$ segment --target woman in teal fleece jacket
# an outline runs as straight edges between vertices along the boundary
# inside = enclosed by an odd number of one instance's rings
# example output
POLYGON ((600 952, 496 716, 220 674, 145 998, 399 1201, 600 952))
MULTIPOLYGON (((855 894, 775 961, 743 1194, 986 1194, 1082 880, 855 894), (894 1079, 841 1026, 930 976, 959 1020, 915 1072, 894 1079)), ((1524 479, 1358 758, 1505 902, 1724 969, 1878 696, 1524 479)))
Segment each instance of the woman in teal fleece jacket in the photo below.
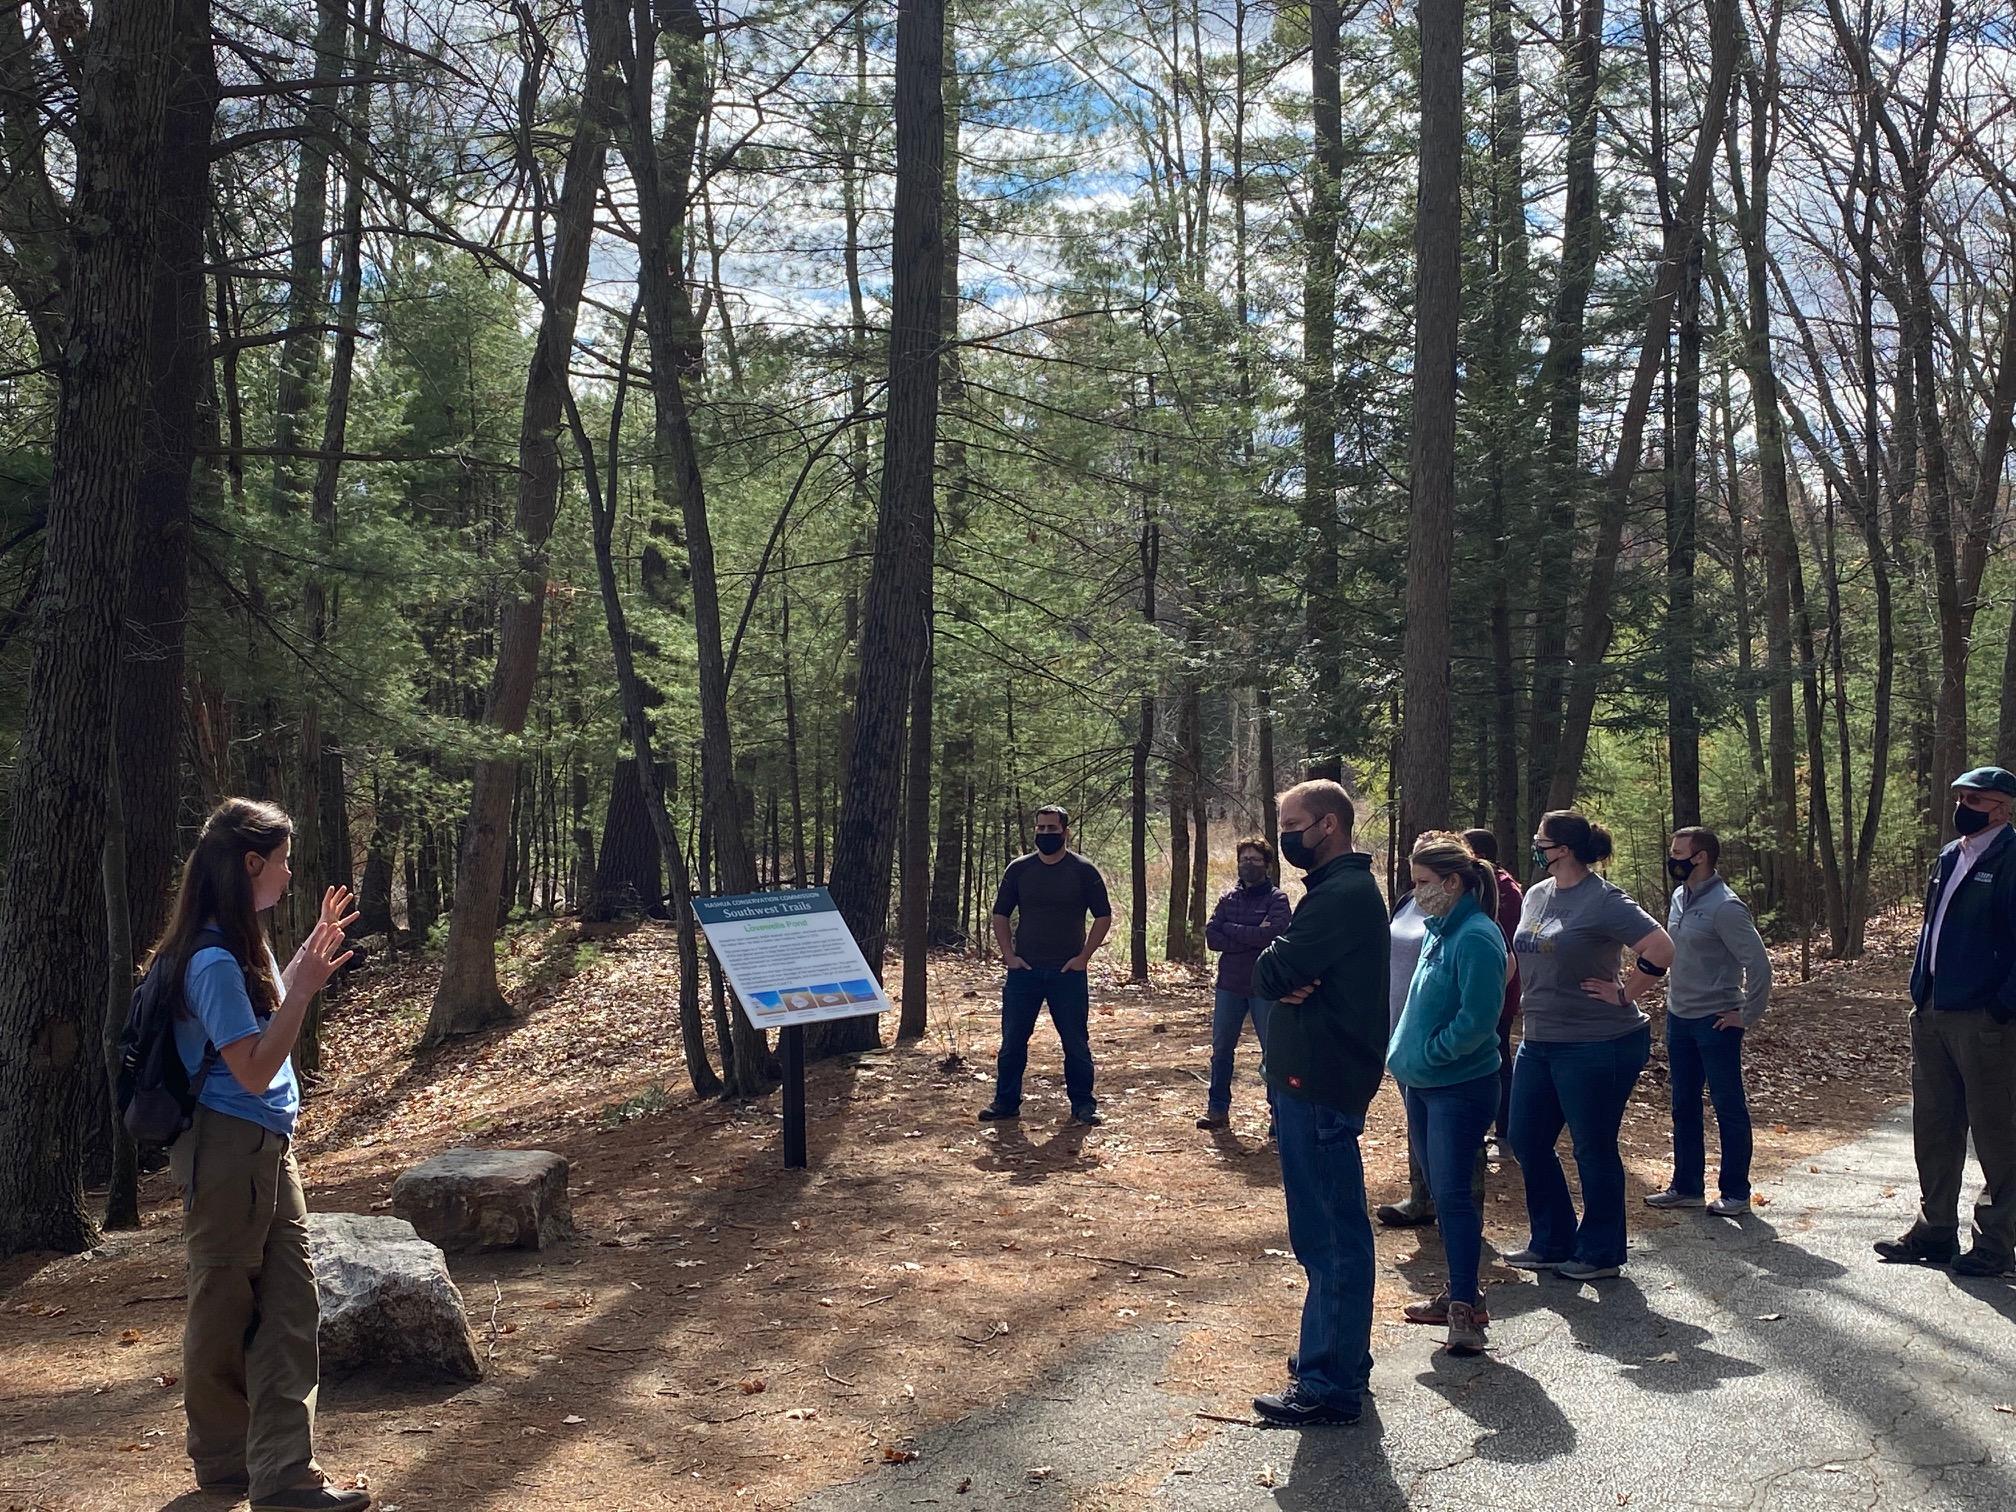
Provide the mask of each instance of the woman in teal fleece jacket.
POLYGON ((1482 1214, 1473 1190, 1472 1172, 1498 1103, 1500 1056, 1497 1031, 1507 974, 1508 952, 1492 909, 1497 893, 1496 873, 1456 834, 1432 831, 1417 839, 1410 858, 1415 900, 1427 918, 1427 937, 1389 1048, 1387 1064, 1404 1096, 1415 1157, 1427 1174, 1450 1271, 1446 1294, 1405 1309, 1409 1321, 1448 1325, 1448 1348, 1468 1354, 1484 1349, 1488 1314, 1482 1305, 1478 1281, 1482 1242, 1482 1214))

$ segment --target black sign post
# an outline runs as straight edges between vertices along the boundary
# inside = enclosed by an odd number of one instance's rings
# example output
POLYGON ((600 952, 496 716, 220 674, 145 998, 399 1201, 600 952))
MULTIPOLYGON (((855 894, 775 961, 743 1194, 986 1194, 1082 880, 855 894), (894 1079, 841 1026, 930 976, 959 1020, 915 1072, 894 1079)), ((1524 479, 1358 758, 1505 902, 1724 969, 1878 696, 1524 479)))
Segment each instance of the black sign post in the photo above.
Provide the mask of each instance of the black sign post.
POLYGON ((804 1027, 803 1023, 789 1023, 780 1030, 780 1049, 783 1073, 782 1101, 784 1166, 788 1169, 805 1169, 808 1164, 805 1111, 805 1080, 804 1027))

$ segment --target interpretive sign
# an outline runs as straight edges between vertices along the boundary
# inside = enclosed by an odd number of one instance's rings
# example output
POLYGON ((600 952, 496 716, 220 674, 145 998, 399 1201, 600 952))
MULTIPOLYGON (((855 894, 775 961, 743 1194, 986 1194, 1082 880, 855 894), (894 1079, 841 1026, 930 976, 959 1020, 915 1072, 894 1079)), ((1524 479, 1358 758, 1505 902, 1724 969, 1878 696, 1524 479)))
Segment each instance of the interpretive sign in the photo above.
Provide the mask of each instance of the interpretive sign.
POLYGON ((859 948, 824 887, 810 889, 693 899, 696 916, 752 1022, 760 1029, 886 1012, 893 1007, 869 970, 859 948))
POLYGON ((755 1028, 780 1030, 779 1049, 783 1072, 783 1142, 786 1168, 803 1168, 808 1164, 805 1122, 804 1025, 815 1021, 879 1014, 892 1008, 825 888, 693 899, 695 915, 755 1028))

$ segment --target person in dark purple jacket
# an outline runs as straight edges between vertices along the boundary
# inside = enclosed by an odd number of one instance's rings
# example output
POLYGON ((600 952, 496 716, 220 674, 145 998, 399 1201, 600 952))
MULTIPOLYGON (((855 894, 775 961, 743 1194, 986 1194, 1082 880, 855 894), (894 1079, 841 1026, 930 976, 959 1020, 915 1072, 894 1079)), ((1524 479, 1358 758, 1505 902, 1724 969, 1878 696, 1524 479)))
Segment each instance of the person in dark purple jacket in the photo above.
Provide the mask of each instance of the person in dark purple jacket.
POLYGON ((1206 945, 1219 953, 1212 1025, 1212 1052, 1206 1114, 1196 1124, 1202 1130, 1228 1127, 1235 1051, 1249 1013, 1264 1056, 1271 1000, 1253 994, 1253 967, 1261 952, 1291 921, 1289 896, 1272 880, 1273 846, 1266 839, 1250 837, 1237 842, 1238 885, 1222 894, 1206 927, 1206 945))

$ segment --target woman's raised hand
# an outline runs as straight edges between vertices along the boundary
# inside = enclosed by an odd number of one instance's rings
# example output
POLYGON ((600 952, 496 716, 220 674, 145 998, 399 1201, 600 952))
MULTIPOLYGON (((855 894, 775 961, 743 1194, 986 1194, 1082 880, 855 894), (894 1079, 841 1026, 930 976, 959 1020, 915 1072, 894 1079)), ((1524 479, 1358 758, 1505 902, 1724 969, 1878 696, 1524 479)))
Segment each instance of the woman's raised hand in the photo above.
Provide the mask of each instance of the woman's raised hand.
POLYGON ((315 926, 301 948, 295 966, 296 980, 311 992, 319 991, 333 974, 349 962, 354 952, 346 948, 343 926, 326 919, 315 926))
POLYGON ((340 930, 346 930, 362 916, 354 910, 354 896, 347 886, 330 886, 325 891, 319 918, 319 925, 334 925, 340 930))

